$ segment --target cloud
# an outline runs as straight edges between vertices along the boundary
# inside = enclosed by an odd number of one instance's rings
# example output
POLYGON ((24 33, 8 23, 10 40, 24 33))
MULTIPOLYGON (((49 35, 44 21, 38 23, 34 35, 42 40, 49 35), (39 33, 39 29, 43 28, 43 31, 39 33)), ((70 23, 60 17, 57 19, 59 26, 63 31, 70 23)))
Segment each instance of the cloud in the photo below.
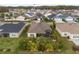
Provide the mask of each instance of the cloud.
POLYGON ((20 6, 18 5, 22 6, 33 5, 33 4, 40 5, 79 5, 79 0, 0 0, 0 5, 5 5, 9 6, 7 5, 11 6, 9 5, 16 6, 20 6))

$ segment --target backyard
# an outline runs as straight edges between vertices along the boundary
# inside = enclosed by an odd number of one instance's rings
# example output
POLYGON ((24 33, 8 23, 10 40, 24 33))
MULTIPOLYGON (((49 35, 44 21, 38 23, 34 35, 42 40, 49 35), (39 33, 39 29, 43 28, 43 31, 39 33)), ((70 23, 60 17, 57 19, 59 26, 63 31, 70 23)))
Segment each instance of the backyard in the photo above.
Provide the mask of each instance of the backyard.
POLYGON ((11 38, 7 37, 7 38, 4 37, 0 38, 0 53, 10 53, 8 54, 13 53, 19 53, 17 54, 22 53, 50 53, 48 54, 53 53, 62 53, 60 54, 65 53, 75 53, 72 49, 72 47, 75 45, 66 38, 60 36, 60 34, 56 31, 57 30, 53 28, 52 31, 51 37, 43 37, 43 36, 35 38, 29 38, 27 37, 27 33, 29 26, 27 26, 19 38, 11 38))

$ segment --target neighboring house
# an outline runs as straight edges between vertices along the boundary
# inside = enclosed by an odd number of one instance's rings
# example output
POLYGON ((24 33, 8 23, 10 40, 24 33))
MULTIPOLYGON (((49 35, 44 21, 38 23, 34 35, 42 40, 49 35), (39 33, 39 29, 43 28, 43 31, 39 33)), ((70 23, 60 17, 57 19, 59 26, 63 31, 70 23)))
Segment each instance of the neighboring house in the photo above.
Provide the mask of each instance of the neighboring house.
POLYGON ((29 18, 34 16, 34 13, 27 13, 24 15, 29 17, 29 18))
POLYGON ((1 24, 0 27, 0 37, 7 37, 14 38, 18 38, 21 34, 25 27, 26 26, 25 23, 21 22, 17 23, 19 24, 11 24, 13 23, 5 24, 1 24))
POLYGON ((57 23, 63 23, 65 21, 69 23, 74 23, 76 21, 73 21, 77 19, 74 17, 74 16, 66 14, 59 14, 55 16, 54 19, 57 23), (64 20, 64 21, 63 22, 63 20, 64 20))
POLYGON ((65 19, 66 21, 70 23, 74 23, 76 21, 73 21, 77 19, 76 18, 72 16, 68 15, 70 16, 66 16, 65 19))
POLYGON ((56 23, 63 23, 62 19, 64 18, 63 15, 64 14, 57 14, 54 18, 54 19, 56 23))
POLYGON ((79 24, 77 23, 57 23, 56 26, 57 31, 59 32, 62 37, 67 37, 77 45, 79 45, 79 24))
POLYGON ((25 17, 23 16, 20 16, 16 17, 16 20, 20 21, 24 21, 25 19, 25 17))
POLYGON ((39 22, 41 23, 35 23, 31 24, 30 28, 29 29, 27 35, 28 33, 28 37, 33 37, 44 36, 48 36, 46 37, 50 36, 51 30, 50 26, 47 24, 43 22, 39 22))
POLYGON ((40 13, 36 13, 32 19, 36 20, 40 20, 38 19, 42 20, 44 16, 40 13))
POLYGON ((63 14, 59 13, 60 14, 52 14, 47 16, 47 19, 50 20, 55 20, 56 23, 63 23, 62 18, 63 18, 63 14))
POLYGON ((47 19, 51 20, 49 19, 54 20, 55 14, 50 14, 52 15, 48 15, 47 18, 47 19))

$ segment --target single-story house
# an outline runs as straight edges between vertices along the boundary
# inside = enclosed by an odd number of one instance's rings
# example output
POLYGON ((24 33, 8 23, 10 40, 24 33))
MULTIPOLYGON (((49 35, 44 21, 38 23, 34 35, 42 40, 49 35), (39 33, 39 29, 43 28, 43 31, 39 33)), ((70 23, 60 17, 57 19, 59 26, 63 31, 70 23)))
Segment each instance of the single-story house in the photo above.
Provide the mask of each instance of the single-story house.
POLYGON ((26 23, 20 22, 18 23, 9 23, 1 24, 0 27, 0 37, 4 37, 17 38, 20 36, 26 25, 24 24, 26 23))
POLYGON ((67 37, 77 45, 79 45, 79 24, 77 23, 57 23, 56 26, 57 31, 59 32, 62 37, 67 37))
POLYGON ((62 18, 63 18, 63 14, 59 13, 60 14, 52 14, 47 16, 47 19, 50 20, 55 20, 56 23, 63 23, 62 18))
POLYGON ((25 19, 25 17, 20 15, 21 16, 16 17, 16 20, 20 21, 24 21, 25 19))
POLYGON ((30 28, 29 29, 27 35, 28 33, 28 37, 32 37, 45 36, 50 36, 52 30, 50 26, 47 24, 43 22, 38 22, 40 23, 35 23, 31 24, 30 28))
POLYGON ((58 23, 63 23, 63 22, 62 18, 63 20, 64 18, 63 14, 57 14, 54 18, 55 22, 58 23))
POLYGON ((68 14, 65 18, 66 21, 70 23, 74 23, 75 21, 73 20, 76 20, 76 17, 69 15, 68 14))

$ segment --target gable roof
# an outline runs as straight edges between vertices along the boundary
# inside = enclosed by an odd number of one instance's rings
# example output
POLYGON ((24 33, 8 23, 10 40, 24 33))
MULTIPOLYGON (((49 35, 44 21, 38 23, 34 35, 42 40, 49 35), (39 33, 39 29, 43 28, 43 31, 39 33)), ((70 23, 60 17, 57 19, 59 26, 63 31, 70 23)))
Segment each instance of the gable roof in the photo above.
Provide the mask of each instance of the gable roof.
POLYGON ((60 31, 64 32, 68 32, 72 34, 79 34, 79 24, 77 23, 57 23, 56 26, 60 31))
POLYGON ((0 29, 3 31, 0 31, 0 33, 14 33, 12 32, 16 33, 14 32, 19 32, 23 27, 25 24, 26 23, 21 22, 17 24, 4 24, 0 26, 0 29))
POLYGON ((55 17, 55 14, 51 14, 51 15, 46 16, 50 19, 55 17))
POLYGON ((50 26, 47 24, 43 22, 39 23, 33 23, 30 27, 28 31, 28 33, 45 33, 46 30, 51 30, 50 26))

